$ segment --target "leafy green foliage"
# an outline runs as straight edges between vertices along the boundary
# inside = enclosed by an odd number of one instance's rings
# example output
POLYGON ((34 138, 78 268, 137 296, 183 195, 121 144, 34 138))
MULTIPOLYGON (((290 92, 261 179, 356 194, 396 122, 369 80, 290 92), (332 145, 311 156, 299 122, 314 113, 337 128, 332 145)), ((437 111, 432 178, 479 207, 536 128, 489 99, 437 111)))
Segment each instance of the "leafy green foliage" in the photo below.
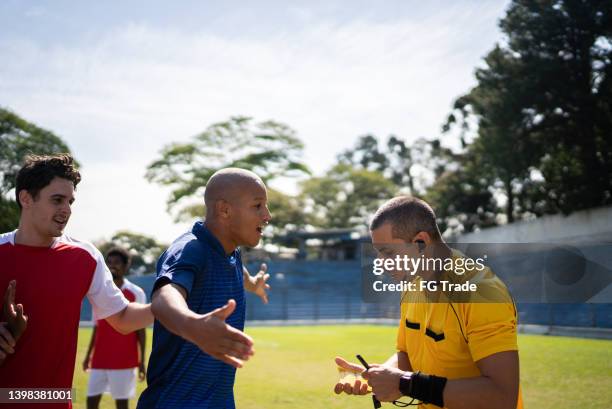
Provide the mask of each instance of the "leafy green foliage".
MULTIPOLYGON (((504 208, 505 220, 509 222, 549 213, 568 212, 612 203, 612 1, 550 1, 514 0, 500 24, 507 40, 503 46, 497 45, 485 58, 485 67, 476 70, 477 85, 466 94, 458 98, 444 126, 445 131, 458 127, 464 148, 462 166, 455 177, 477 187, 480 180, 489 179, 496 203, 504 208)), ((433 187, 438 206, 452 206, 442 211, 451 214, 456 187, 449 184, 449 178, 444 178, 433 187)), ((490 207, 490 197, 481 194, 477 209, 482 210, 490 207)), ((489 217, 484 222, 471 225, 467 229, 488 225, 489 217)))
POLYGON ((206 183, 215 171, 228 167, 237 167, 251 170, 256 173, 266 182, 282 176, 289 177, 309 174, 308 167, 300 160, 304 146, 289 126, 273 121, 255 122, 251 117, 231 117, 225 122, 214 123, 187 143, 174 143, 164 147, 159 158, 149 165, 146 174, 147 180, 163 185, 170 186, 172 191, 167 203, 169 211, 178 208, 178 217, 185 214, 191 215, 195 212, 203 209, 199 199, 199 207, 185 201, 202 195, 206 183))
POLYGON ((126 249, 131 255, 132 260, 130 269, 130 273, 141 273, 148 274, 155 273, 155 269, 158 258, 165 250, 169 244, 160 243, 154 238, 146 235, 123 230, 114 234, 109 241, 105 241, 97 244, 98 249, 105 255, 107 251, 116 246, 126 249))
POLYGON ((295 196, 289 195, 269 187, 268 192, 268 206, 273 218, 271 225, 275 234, 280 233, 285 233, 292 230, 302 229, 307 225, 312 224, 312 219, 311 215, 304 211, 305 204, 303 196, 295 196))
POLYGON ((302 183, 302 194, 312 208, 313 222, 321 227, 330 228, 364 226, 369 216, 375 211, 382 202, 392 197, 397 191, 396 185, 377 171, 371 170, 359 169, 347 164, 339 164, 327 172, 325 176, 312 178, 302 183))
POLYGON ((8 197, 16 182, 16 176, 23 163, 25 156, 29 154, 35 154, 70 153, 69 148, 57 135, 34 124, 25 120, 9 110, 0 108, 0 231, 7 231, 17 228, 19 217, 19 210, 14 197, 8 197))

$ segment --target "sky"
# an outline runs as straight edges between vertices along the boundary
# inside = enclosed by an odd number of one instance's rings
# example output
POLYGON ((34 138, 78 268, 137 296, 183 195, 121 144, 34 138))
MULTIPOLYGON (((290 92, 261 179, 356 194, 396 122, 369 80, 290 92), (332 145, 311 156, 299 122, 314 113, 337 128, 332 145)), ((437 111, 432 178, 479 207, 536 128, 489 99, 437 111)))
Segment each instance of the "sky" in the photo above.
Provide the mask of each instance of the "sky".
MULTIPOLYGON (((421 137, 436 138, 455 98, 475 86, 474 71, 488 51, 503 38, 498 25, 508 5, 508 1, 319 1, 289 2, 114 1, 103 2, 3 0, 0 4, 0 105, 62 137, 82 166, 82 176, 67 233, 92 242, 109 237, 120 229, 151 235, 167 243, 189 228, 190 223, 175 223, 165 207, 169 190, 144 180, 145 167, 159 156, 160 149, 172 142, 187 141, 210 125, 236 115, 252 116, 257 121, 272 119, 290 125, 305 144, 304 159, 317 176, 333 166, 337 154, 354 145, 359 135, 372 134, 386 138, 390 133, 411 141, 421 137)), ((283 180, 275 186, 291 194, 296 191, 295 180, 283 180)), ((441 139, 452 146, 451 135, 441 139)))

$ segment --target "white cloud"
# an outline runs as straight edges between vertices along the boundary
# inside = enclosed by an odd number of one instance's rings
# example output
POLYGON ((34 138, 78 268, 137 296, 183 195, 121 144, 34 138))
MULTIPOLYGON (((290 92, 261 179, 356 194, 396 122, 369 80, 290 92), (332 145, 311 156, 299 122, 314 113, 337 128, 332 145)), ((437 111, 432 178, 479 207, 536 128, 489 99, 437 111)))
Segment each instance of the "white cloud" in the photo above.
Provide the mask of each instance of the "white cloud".
POLYGON ((108 238, 115 232, 119 230, 128 230, 136 232, 144 232, 154 236, 164 242, 170 242, 190 227, 188 223, 174 224, 172 219, 165 211, 165 201, 168 191, 142 181, 143 163, 125 164, 120 166, 110 163, 88 166, 82 170, 83 180, 77 189, 73 212, 67 231, 69 235, 94 241, 104 238, 108 238))
MULTIPOLYGON (((0 71, 0 102, 27 118, 63 136, 84 165, 85 177, 70 231, 91 240, 123 228, 148 233, 168 242, 183 226, 175 227, 165 212, 166 191, 143 180, 144 169, 166 142, 188 139, 212 123, 240 113, 262 119, 273 118, 293 126, 306 144, 306 157, 311 167, 320 173, 333 162, 336 154, 352 145, 357 136, 371 132, 383 137, 391 133, 411 139, 422 136, 436 136, 453 99, 472 85, 472 71, 499 36, 495 27, 505 5, 491 2, 481 6, 452 3, 422 19, 400 15, 386 21, 354 20, 342 23, 324 21, 264 38, 227 37, 217 32, 189 32, 134 23, 107 31, 102 37, 89 39, 87 46, 53 46, 47 49, 35 42, 20 39, 0 40, 0 55, 4 56, 0 71)), ((308 9, 292 9, 300 21, 315 21, 308 9)))

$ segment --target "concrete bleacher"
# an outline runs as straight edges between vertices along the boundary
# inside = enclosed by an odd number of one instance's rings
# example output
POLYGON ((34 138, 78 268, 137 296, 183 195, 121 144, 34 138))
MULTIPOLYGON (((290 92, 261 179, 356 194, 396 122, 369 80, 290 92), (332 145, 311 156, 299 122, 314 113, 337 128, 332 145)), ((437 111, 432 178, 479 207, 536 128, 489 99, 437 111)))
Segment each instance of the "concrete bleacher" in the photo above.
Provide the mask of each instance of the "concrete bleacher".
MULTIPOLYGON (((392 308, 383 305, 362 303, 361 298, 361 284, 359 261, 302 261, 278 261, 268 262, 271 278, 269 283, 272 287, 269 304, 265 305, 254 295, 247 293, 247 320, 256 320, 348 319, 357 318, 396 318, 399 314, 399 305, 392 308)), ((149 300, 154 281, 153 274, 137 277, 129 277, 129 280, 143 288, 149 300)), ((86 298, 82 305, 81 321, 91 321, 91 306, 86 298)), ((247 266, 251 272, 257 271, 258 263, 247 266)))
MULTIPOLYGON (((529 325, 533 324, 549 326, 570 327, 612 328, 612 206, 577 211, 569 215, 549 215, 533 220, 527 220, 481 230, 456 237, 453 241, 469 247, 501 243, 506 246, 527 246, 541 250, 551 246, 557 246, 553 251, 554 257, 544 260, 540 266, 530 269, 525 267, 531 260, 532 268, 537 262, 537 257, 524 257, 513 261, 516 270, 529 271, 540 276, 543 288, 550 284, 547 296, 549 300, 565 302, 534 303, 522 302, 518 304, 519 322, 529 325), (576 278, 576 283, 564 287, 567 291, 563 294, 564 286, 557 284, 568 278, 576 278), (557 290, 557 300, 550 293, 557 290), (541 274, 542 268, 546 274, 541 274)), ((537 288, 538 284, 532 281, 533 287, 537 288)), ((495 272, 501 273, 496 265, 495 272)))
MULTIPOLYGON (((455 238, 454 244, 469 256, 484 249, 491 251, 491 245, 526 247, 518 255, 511 251, 487 262, 508 286, 517 301, 519 324, 524 327, 539 327, 543 333, 563 333, 564 329, 573 333, 601 330, 612 331, 612 297, 612 206, 576 212, 569 216, 555 215, 482 230, 455 238), (568 287, 563 281, 577 281, 568 287)), ((362 299, 361 261, 274 260, 268 262, 272 288, 269 305, 265 305, 256 297, 247 292, 247 321, 260 323, 313 322, 352 322, 357 319, 389 323, 396 322, 399 316, 399 306, 393 296, 385 303, 367 303, 362 299)), ((154 281, 153 274, 140 277, 129 277, 132 281, 143 288, 149 298, 154 281)), ((91 307, 86 299, 83 303, 81 321, 91 321, 91 307)), ((251 272, 257 271, 258 264, 252 263, 248 266, 251 272)))
MULTIPOLYGON (((271 274, 270 283, 272 287, 269 304, 265 305, 256 297, 247 292, 247 321, 257 321, 318 320, 385 319, 397 320, 399 316, 399 303, 367 303, 362 301, 361 265, 359 261, 323 261, 293 260, 291 261, 270 261, 268 270, 271 274)), ((559 303, 555 304, 519 303, 517 306, 520 324, 533 324, 553 326, 612 328, 612 304, 595 304, 583 303, 579 304, 559 303)), ((139 277, 129 277, 131 281, 143 288, 149 298, 154 281, 153 274, 139 277)), ((91 307, 86 299, 83 304, 81 317, 82 321, 91 321, 91 307)), ((249 268, 252 273, 257 270, 258 264, 249 264, 249 268)))

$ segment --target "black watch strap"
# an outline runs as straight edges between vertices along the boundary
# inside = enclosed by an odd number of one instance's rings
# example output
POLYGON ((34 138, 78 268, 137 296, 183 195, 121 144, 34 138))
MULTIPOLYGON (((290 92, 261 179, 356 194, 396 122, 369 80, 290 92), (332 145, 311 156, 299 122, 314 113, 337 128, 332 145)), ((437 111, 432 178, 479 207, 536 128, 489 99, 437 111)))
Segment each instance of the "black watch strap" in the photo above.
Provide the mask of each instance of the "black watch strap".
POLYGON ((412 392, 412 379, 413 373, 410 372, 401 376, 399 383, 399 389, 403 396, 410 396, 412 392))

